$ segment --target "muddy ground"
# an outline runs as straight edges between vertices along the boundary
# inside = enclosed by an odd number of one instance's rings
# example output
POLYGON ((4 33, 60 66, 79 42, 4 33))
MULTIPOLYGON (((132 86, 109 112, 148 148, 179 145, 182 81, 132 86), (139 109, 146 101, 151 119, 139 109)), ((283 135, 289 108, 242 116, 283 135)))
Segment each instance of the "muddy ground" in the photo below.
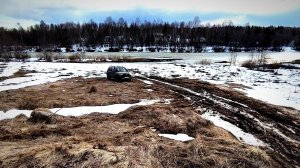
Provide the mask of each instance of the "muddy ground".
POLYGON ((120 83, 100 78, 86 79, 76 78, 20 89, 0 92, 0 110, 18 109, 55 108, 85 106, 106 105, 120 103, 135 103, 142 99, 161 99, 161 102, 147 106, 135 106, 116 115, 95 113, 79 117, 68 117, 53 115, 50 123, 34 122, 28 117, 21 115, 13 119, 0 120, 0 167, 295 167, 300 165, 298 159, 300 155, 299 141, 300 127, 299 111, 293 109, 271 105, 245 96, 241 93, 230 90, 232 89, 194 80, 182 79, 174 79, 170 80, 152 77, 153 84, 149 85, 136 78, 131 82, 120 83), (209 110, 221 114, 225 120, 237 125, 245 131, 251 133, 266 143, 267 147, 255 147, 243 143, 225 130, 215 126, 209 121, 202 118, 201 114, 209 110), (182 142, 161 137, 158 133, 184 133, 196 138, 192 141, 182 142), (163 100, 172 99, 170 103, 163 100), (264 127, 264 124, 272 128, 264 127))

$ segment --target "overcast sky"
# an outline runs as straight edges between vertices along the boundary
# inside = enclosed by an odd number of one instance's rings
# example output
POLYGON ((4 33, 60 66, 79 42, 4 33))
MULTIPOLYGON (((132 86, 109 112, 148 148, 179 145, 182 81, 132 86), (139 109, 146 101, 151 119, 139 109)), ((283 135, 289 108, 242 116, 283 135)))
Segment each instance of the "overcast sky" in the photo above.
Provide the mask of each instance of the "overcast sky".
POLYGON ((244 25, 247 23, 254 25, 267 26, 272 25, 277 26, 281 25, 286 26, 295 26, 300 27, 300 0, 46 0, 0 0, 0 26, 9 28, 18 27, 18 24, 25 28, 31 25, 38 23, 42 20, 48 23, 78 22, 81 23, 90 21, 91 19, 97 22, 103 22, 105 18, 110 16, 116 21, 121 17, 130 22, 139 17, 141 21, 146 20, 151 21, 159 19, 170 22, 175 21, 186 21, 193 20, 194 16, 198 16, 203 24, 210 22, 212 24, 221 23, 225 20, 231 20, 236 25, 244 25))

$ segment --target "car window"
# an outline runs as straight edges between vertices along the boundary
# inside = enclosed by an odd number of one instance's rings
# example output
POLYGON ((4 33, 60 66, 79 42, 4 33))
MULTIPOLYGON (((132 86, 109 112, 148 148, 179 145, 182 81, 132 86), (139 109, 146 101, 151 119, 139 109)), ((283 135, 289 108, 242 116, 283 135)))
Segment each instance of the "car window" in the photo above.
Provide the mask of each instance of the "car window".
POLYGON ((128 72, 128 70, 126 68, 122 67, 116 67, 116 71, 119 72, 128 72))

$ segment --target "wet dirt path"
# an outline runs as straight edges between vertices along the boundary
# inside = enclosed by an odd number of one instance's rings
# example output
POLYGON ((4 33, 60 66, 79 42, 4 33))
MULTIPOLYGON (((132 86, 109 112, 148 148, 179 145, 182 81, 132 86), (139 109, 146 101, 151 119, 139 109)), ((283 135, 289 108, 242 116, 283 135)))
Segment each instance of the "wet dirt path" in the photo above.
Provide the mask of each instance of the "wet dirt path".
POLYGON ((222 89, 210 84, 194 80, 176 79, 164 79, 156 77, 145 78, 164 85, 169 89, 191 99, 190 100, 193 107, 202 109, 202 113, 209 111, 220 114, 223 120, 225 120, 237 126, 246 132, 254 135, 267 144, 272 158, 278 162, 283 167, 295 167, 295 165, 300 165, 299 156, 300 158, 300 132, 299 111, 292 109, 268 104, 261 101, 250 98, 240 93, 222 89))

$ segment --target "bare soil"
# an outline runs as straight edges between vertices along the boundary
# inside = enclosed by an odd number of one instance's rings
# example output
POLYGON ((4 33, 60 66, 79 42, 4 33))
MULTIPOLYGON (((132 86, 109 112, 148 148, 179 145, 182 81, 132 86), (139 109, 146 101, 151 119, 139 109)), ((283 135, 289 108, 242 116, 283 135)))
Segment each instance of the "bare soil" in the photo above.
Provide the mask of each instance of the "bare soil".
POLYGON ((73 78, 56 82, 14 90, 0 92, 0 110, 8 110, 14 108, 32 110, 36 108, 42 108, 106 105, 118 103, 134 103, 142 99, 159 99, 163 101, 153 105, 145 106, 136 106, 116 115, 96 113, 78 117, 67 117, 54 115, 54 122, 48 123, 34 123, 28 117, 21 115, 14 118, 0 121, 0 167, 296 167, 299 163, 299 144, 282 137, 273 130, 262 129, 259 125, 237 111, 249 113, 265 123, 273 123, 276 128, 295 141, 299 141, 299 111, 293 109, 275 106, 249 98, 242 94, 219 86, 193 80, 181 79, 169 80, 156 78, 153 85, 148 85, 137 78, 130 82, 119 83, 101 78, 86 79, 73 78), (224 119, 238 125, 247 132, 254 134, 269 145, 269 147, 254 147, 243 143, 225 130, 215 126, 209 121, 202 118, 201 113, 208 109, 215 111, 225 116, 224 119), (192 141, 182 142, 161 137, 158 133, 184 133, 196 138, 192 141), (206 92, 209 97, 196 96, 182 89, 166 84, 159 81, 171 83, 175 85, 185 87, 200 93, 206 92), (227 104, 230 109, 221 107, 219 102, 227 104), (171 103, 164 102, 165 99, 172 99, 171 103), (187 95, 192 100, 186 100, 187 95), (239 103, 244 103, 247 107, 243 106, 239 103), (295 130, 293 135, 290 129, 295 130), (146 90, 151 88, 153 92, 146 90))

